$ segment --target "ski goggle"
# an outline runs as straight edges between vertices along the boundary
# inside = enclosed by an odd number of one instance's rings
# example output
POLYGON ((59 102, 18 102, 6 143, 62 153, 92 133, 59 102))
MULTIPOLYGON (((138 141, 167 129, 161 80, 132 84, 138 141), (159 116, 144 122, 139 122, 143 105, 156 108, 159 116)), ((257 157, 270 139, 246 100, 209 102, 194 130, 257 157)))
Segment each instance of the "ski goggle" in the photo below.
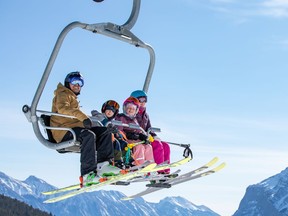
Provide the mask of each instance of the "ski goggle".
POLYGON ((131 109, 132 110, 136 110, 137 109, 137 105, 136 105, 133 103, 127 103, 125 106, 126 110, 131 109))
POLYGON ((107 105, 105 108, 105 111, 108 110, 112 111, 114 114, 116 111, 115 107, 107 105))
POLYGON ((73 85, 79 85, 81 87, 85 86, 84 85, 84 80, 82 78, 78 77, 72 77, 69 82, 70 83, 73 85))
POLYGON ((126 103, 131 103, 135 104, 138 108, 139 106, 139 100, 138 99, 131 96, 130 98, 129 96, 129 98, 125 100, 123 105, 128 104, 126 103))
POLYGON ((109 100, 108 102, 107 100, 106 106, 106 110, 108 107, 112 107, 116 110, 120 109, 119 108, 119 104, 115 101, 113 100, 109 100))
POLYGON ((145 97, 139 97, 138 99, 140 103, 146 103, 147 102, 147 98, 145 97))

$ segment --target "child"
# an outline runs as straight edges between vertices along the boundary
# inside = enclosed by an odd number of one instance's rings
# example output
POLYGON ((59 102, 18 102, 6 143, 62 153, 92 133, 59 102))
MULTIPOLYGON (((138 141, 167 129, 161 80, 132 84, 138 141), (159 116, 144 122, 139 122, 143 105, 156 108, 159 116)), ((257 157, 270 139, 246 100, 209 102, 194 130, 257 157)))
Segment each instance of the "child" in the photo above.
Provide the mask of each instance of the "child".
MULTIPOLYGON (((140 126, 147 132, 151 125, 150 119, 148 114, 146 111, 147 95, 144 91, 140 90, 136 90, 131 93, 131 96, 136 98, 139 100, 140 104, 139 111, 136 116, 136 118, 140 126)), ((170 162, 170 149, 169 144, 159 139, 156 134, 151 132, 150 134, 153 136, 154 140, 151 144, 153 148, 153 152, 154 158, 156 163, 159 164, 163 163, 164 161, 168 161, 169 164, 170 162)), ((159 171, 159 173, 163 173, 168 174, 170 173, 170 169, 165 169, 167 170, 159 171)))
MULTIPOLYGON (((145 141, 145 144, 139 144, 133 147, 133 156, 134 160, 133 165, 140 165, 147 161, 152 162, 154 162, 152 146, 150 144, 146 143, 147 141, 148 136, 144 134, 141 130, 119 126, 118 127, 119 130, 124 132, 128 140, 128 143, 133 143, 143 141, 145 141)), ((131 97, 129 97, 124 101, 123 106, 123 113, 119 114, 115 117, 115 120, 118 120, 126 124, 135 124, 139 125, 136 119, 136 114, 137 114, 139 110, 140 104, 137 98, 131 97)))
POLYGON ((119 167, 119 168, 123 169, 125 168, 122 156, 122 151, 124 152, 125 147, 127 146, 127 142, 125 141, 125 137, 113 126, 108 122, 112 121, 119 112, 119 105, 116 101, 112 100, 108 100, 103 104, 101 109, 101 113, 99 113, 96 109, 91 112, 92 116, 97 118, 105 126, 111 131, 113 136, 112 139, 114 147, 114 160, 115 166, 119 167))
POLYGON ((105 116, 105 118, 106 119, 102 120, 102 124, 105 126, 107 126, 107 123, 114 119, 115 117, 119 112, 119 107, 120 107, 118 103, 116 101, 112 100, 110 100, 106 101, 102 106, 101 111, 105 116))

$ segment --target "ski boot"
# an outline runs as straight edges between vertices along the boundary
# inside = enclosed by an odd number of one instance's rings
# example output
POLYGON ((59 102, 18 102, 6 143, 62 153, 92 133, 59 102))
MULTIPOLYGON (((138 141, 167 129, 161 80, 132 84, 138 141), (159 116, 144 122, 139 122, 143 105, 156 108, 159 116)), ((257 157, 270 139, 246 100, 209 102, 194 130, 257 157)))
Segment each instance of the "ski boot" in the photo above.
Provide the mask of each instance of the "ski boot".
POLYGON ((91 185, 100 183, 102 181, 100 175, 99 177, 95 171, 91 171, 93 172, 90 172, 84 175, 79 177, 80 183, 81 188, 85 186, 91 186, 91 185))
POLYGON ((121 169, 117 167, 110 165, 109 161, 103 161, 105 162, 98 163, 97 166, 97 175, 101 177, 110 176, 115 176, 121 174, 121 169))
POLYGON ((116 161, 115 162, 115 166, 121 169, 122 170, 128 169, 127 168, 122 160, 118 160, 116 161))

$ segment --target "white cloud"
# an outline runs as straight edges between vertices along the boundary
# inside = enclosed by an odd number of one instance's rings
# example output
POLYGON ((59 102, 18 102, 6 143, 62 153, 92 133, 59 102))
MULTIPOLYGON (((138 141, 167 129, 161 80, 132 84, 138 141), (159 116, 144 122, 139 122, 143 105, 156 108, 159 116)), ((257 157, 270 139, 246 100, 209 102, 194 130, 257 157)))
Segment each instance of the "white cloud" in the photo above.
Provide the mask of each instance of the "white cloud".
POLYGON ((209 2, 212 7, 211 9, 219 13, 224 13, 234 17, 243 18, 251 17, 256 16, 265 16, 279 18, 284 18, 288 17, 288 0, 267 0, 260 3, 256 1, 248 1, 226 0, 210 0, 209 2))
POLYGON ((264 2, 263 5, 269 7, 288 7, 288 0, 268 0, 264 2))
POLYGON ((261 4, 260 7, 259 11, 260 15, 271 16, 271 17, 275 17, 279 18, 284 17, 284 18, 288 17, 288 1, 286 0, 268 0, 270 1, 266 1, 261 4))

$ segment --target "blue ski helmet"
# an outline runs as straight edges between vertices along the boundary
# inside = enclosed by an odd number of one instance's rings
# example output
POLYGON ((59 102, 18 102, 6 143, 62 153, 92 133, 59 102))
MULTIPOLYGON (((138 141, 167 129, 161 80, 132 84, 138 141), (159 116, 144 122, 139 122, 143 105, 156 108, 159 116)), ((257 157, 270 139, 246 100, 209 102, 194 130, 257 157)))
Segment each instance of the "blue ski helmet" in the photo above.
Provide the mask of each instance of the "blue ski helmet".
POLYGON ((136 90, 132 92, 130 96, 137 98, 145 97, 146 99, 146 103, 148 98, 148 97, 146 93, 147 92, 145 92, 142 90, 136 90))
POLYGON ((68 74, 67 75, 64 81, 65 88, 66 87, 70 89, 69 83, 71 83, 73 81, 77 80, 81 83, 83 83, 79 86, 83 87, 84 85, 84 79, 80 72, 78 71, 74 71, 76 72, 71 72, 68 74))

